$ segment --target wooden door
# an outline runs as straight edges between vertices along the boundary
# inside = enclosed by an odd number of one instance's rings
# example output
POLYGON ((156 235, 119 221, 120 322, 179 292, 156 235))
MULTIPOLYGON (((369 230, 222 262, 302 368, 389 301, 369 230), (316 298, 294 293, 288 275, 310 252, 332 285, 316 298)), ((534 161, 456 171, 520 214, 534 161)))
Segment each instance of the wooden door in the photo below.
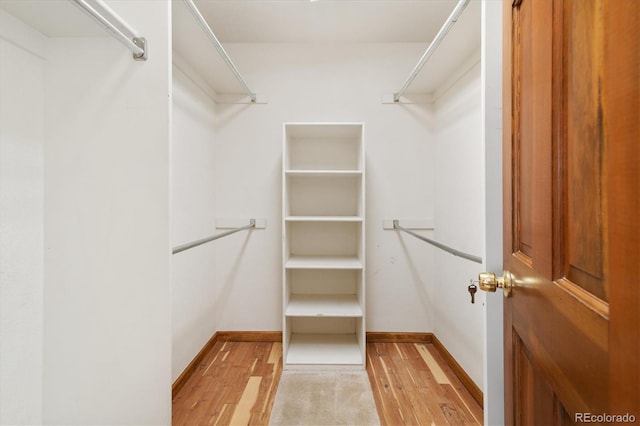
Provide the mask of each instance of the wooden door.
POLYGON ((505 298, 505 419, 507 424, 547 425, 616 420, 625 418, 596 416, 632 415, 640 423, 639 375, 640 341, 640 265, 639 216, 640 74, 640 2, 636 0, 507 0, 504 4, 504 134, 503 138, 504 220, 504 268, 512 273, 515 285, 511 297, 505 298))

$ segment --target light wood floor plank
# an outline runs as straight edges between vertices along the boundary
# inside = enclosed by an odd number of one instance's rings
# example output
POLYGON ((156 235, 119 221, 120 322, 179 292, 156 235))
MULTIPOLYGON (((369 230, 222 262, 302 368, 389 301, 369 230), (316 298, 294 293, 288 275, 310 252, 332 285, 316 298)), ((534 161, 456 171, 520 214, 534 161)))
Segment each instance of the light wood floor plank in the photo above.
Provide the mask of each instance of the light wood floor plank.
POLYGON ((267 361, 268 364, 274 364, 279 363, 281 358, 282 358, 282 343, 280 342, 274 342, 271 349, 268 360, 267 361))
POLYGON ((251 417, 251 410, 257 400, 259 390, 262 378, 257 376, 250 376, 249 380, 235 409, 230 423, 233 425, 248 425, 251 417))
POLYGON ((425 345, 421 344, 414 344, 421 356, 436 379, 439 384, 449 384, 450 382, 446 375, 434 358, 425 345))

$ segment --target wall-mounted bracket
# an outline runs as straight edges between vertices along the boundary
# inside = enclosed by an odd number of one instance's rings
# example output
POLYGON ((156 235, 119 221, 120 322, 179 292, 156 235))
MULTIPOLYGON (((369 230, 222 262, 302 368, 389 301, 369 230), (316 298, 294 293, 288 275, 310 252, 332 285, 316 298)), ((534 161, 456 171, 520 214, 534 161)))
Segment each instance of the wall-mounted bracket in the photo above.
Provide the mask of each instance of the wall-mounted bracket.
POLYGON ((143 50, 143 53, 141 54, 132 53, 133 59, 137 61, 146 61, 148 57, 148 52, 147 41, 145 37, 134 37, 132 40, 134 44, 143 50))

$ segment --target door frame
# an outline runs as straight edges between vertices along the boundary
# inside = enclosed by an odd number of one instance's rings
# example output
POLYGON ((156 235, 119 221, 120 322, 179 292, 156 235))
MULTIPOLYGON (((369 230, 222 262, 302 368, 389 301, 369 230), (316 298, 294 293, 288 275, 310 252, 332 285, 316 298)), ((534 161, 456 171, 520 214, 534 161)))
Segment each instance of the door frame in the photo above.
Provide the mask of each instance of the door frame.
MULTIPOLYGON (((483 270, 501 274, 503 268, 502 149, 502 101, 503 1, 482 0, 481 21, 481 102, 482 132, 484 159, 480 163, 484 168, 484 202, 483 211, 484 217, 483 256, 483 270)), ((484 425, 504 424, 504 363, 503 340, 503 292, 486 293, 484 316, 483 380, 484 416, 484 425)))

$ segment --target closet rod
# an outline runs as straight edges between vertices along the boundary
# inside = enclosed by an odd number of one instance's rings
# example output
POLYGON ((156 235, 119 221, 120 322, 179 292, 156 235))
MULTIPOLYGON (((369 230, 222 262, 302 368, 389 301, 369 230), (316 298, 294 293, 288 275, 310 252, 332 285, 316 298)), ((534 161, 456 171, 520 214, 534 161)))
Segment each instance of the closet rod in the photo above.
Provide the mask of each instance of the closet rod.
POLYGON ((216 234, 212 236, 189 243, 174 247, 171 253, 175 254, 195 247, 218 239, 235 233, 246 229, 255 228, 256 224, 255 219, 250 219, 249 225, 244 226, 220 233, 216 234))
POLYGON ((394 229, 402 231, 407 233, 417 238, 433 245, 439 248, 456 256, 478 263, 482 264, 482 258, 456 250, 445 245, 437 242, 414 232, 410 230, 399 225, 399 220, 393 220, 393 225, 394 229))
POLYGON ((425 64, 435 51, 450 30, 456 22, 470 1, 471 0, 460 0, 457 4, 454 9, 441 28, 420 59, 417 64, 411 72, 401 89, 393 95, 393 101, 398 102, 400 98, 416 77, 425 64))
POLYGON ((132 52, 134 60, 147 61, 147 44, 145 38, 137 36, 135 31, 101 0, 69 0, 75 5, 110 32, 114 37, 132 52))
POLYGON ((242 76, 221 44, 192 0, 183 0, 200 26, 210 40, 214 45, 237 79, 243 86, 253 103, 256 103, 256 94, 250 89, 242 76))

